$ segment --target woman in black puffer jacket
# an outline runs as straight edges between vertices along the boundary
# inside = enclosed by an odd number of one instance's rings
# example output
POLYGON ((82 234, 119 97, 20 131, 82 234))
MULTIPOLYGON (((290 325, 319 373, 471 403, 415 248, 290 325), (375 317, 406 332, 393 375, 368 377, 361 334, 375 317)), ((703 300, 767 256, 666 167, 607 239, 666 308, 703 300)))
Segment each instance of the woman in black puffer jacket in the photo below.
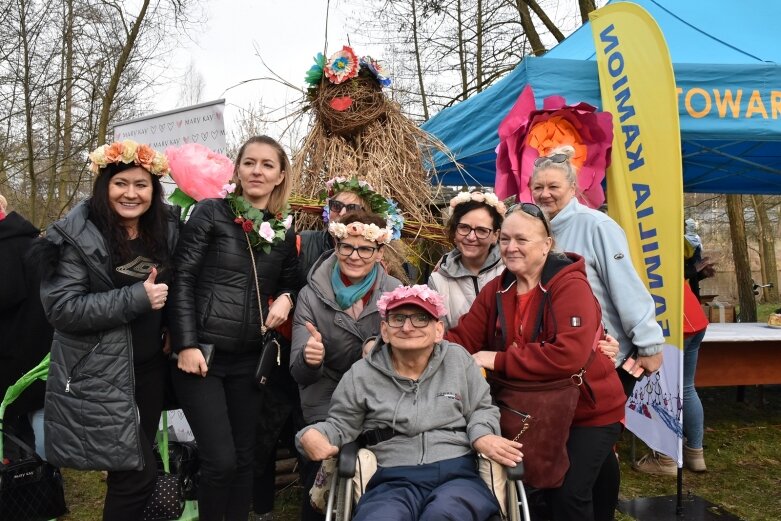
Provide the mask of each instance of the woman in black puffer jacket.
POLYGON ((256 419, 262 397, 253 377, 261 351, 261 325, 271 329, 283 324, 292 308, 297 286, 297 258, 296 241, 287 204, 291 181, 289 159, 279 144, 267 136, 252 137, 239 150, 234 172, 235 191, 223 199, 209 199, 198 203, 183 229, 175 257, 177 267, 171 301, 173 348, 178 354, 178 368, 173 375, 174 388, 198 444, 201 469, 198 500, 200 520, 246 520, 250 507, 256 419), (208 365, 199 344, 213 344, 214 356, 208 365), (257 280, 252 265, 254 258, 257 280))

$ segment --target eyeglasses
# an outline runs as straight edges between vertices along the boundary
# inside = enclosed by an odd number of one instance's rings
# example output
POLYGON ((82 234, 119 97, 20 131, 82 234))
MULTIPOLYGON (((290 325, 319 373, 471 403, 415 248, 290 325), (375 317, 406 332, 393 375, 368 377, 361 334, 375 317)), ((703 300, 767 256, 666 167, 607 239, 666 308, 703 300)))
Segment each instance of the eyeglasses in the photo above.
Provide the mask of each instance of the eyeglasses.
POLYGON ((489 237, 493 230, 489 228, 485 227, 472 227, 465 223, 459 223, 456 227, 456 232, 460 235, 465 237, 474 231, 475 235, 479 239, 485 239, 489 237))
POLYGON ((548 156, 541 156, 537 158, 534 162, 534 166, 537 167, 541 166, 545 161, 549 161, 553 163, 564 163, 569 159, 567 154, 558 153, 560 154, 555 154, 548 156))
POLYGON ((540 219, 544 225, 547 236, 551 236, 549 225, 544 213, 537 204, 529 203, 516 203, 509 208, 506 213, 506 217, 518 210, 520 210, 533 217, 540 219))
POLYGON ((397 328, 403 327, 407 319, 409 319, 414 328, 421 328, 425 327, 433 320, 432 316, 426 313, 405 314, 401 313, 392 313, 387 315, 386 321, 390 327, 397 328))
POLYGON ((344 242, 338 242, 336 246, 336 250, 338 254, 344 257, 348 257, 352 255, 353 252, 357 252, 360 258, 366 260, 371 258, 380 247, 360 246, 356 247, 344 242))
POLYGON ((345 204, 337 200, 331 199, 328 204, 331 211, 338 213, 345 209, 349 212, 358 211, 362 211, 365 209, 362 205, 354 203, 345 204))

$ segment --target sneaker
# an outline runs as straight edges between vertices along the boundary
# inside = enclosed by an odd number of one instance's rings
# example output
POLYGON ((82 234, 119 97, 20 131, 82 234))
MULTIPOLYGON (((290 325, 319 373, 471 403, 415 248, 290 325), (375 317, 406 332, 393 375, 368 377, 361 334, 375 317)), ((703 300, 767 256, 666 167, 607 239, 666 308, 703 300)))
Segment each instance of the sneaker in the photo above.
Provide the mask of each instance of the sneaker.
POLYGON ((644 456, 639 460, 633 463, 632 467, 636 470, 643 473, 654 475, 677 476, 677 466, 674 460, 660 453, 655 452, 644 456))
POLYGON ((707 471, 704 459, 704 452, 702 448, 696 449, 690 448, 684 444, 683 449, 683 461, 686 468, 694 472, 703 472, 707 471))

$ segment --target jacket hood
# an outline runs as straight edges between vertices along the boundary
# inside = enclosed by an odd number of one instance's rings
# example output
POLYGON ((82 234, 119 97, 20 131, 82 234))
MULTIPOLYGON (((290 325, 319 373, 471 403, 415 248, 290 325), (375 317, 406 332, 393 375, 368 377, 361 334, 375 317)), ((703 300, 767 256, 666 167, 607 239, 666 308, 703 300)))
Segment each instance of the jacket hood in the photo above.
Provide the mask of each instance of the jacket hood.
MULTIPOLYGON (((445 276, 451 278, 457 278, 471 276, 475 275, 465 267, 461 263, 462 254, 458 249, 454 249, 444 256, 437 269, 445 276)), ((492 268, 501 261, 498 245, 495 244, 490 247, 487 257, 479 272, 483 272, 492 268)))
POLYGON ((16 237, 36 237, 40 235, 40 231, 22 216, 15 212, 10 212, 0 223, 0 240, 10 239, 16 237))
MULTIPOLYGON (((400 376, 395 372, 391 358, 390 345, 384 342, 380 342, 374 346, 365 359, 369 365, 378 371, 393 379, 397 384, 401 381, 411 382, 412 380, 406 377, 400 376)), ((419 378, 418 383, 422 382, 434 374, 439 366, 443 361, 443 345, 444 341, 433 344, 435 345, 426 368, 419 378)))

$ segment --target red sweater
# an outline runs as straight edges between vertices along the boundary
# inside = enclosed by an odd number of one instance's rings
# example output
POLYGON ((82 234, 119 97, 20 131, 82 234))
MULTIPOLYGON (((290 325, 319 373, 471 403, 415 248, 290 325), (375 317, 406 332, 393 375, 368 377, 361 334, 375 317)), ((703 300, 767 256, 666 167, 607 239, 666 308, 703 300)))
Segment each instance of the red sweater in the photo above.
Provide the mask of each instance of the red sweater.
MULTIPOLYGON (((516 307, 516 277, 506 270, 482 289, 468 312, 461 317, 457 326, 446 333, 445 339, 462 345, 471 353, 483 350, 498 351, 495 361, 495 371, 507 378, 529 381, 547 381, 565 378, 579 371, 586 363, 591 353, 597 329, 601 322, 601 309, 587 281, 583 257, 572 253, 550 255, 544 267, 541 282, 530 297, 527 319, 522 328, 522 342, 514 342, 518 328, 515 323, 516 307)), ((596 403, 587 400, 582 392, 572 424, 580 426, 598 426, 611 424, 623 420, 625 397, 619 378, 610 359, 598 351, 585 375, 585 380, 592 392, 596 403)))

